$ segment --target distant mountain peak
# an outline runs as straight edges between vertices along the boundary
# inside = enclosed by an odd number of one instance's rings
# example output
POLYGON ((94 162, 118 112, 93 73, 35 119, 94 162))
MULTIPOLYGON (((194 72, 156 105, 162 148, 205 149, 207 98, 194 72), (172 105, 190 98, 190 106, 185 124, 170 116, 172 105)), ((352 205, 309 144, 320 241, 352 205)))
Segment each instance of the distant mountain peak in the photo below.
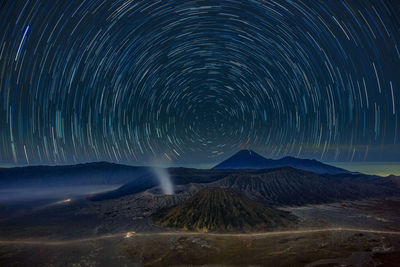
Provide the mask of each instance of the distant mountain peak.
POLYGON ((254 157, 260 157, 266 159, 259 154, 252 150, 248 149, 243 149, 241 150, 240 150, 235 154, 231 157, 247 156, 254 157))
POLYGON ((250 149, 240 149, 237 153, 238 153, 244 152, 249 153, 253 152, 256 153, 250 149))
POLYGON ((260 155, 252 150, 245 149, 239 151, 229 158, 221 163, 214 167, 214 169, 257 169, 261 168, 258 166, 264 166, 268 165, 269 160, 260 155))
POLYGON ((275 160, 273 159, 268 159, 255 152, 252 150, 245 149, 239 151, 235 154, 229 158, 214 167, 213 169, 268 169, 284 167, 291 167, 302 170, 309 171, 321 174, 335 174, 348 173, 348 171, 343 169, 332 166, 318 161, 313 159, 302 159, 290 156, 286 156, 280 159, 275 160))

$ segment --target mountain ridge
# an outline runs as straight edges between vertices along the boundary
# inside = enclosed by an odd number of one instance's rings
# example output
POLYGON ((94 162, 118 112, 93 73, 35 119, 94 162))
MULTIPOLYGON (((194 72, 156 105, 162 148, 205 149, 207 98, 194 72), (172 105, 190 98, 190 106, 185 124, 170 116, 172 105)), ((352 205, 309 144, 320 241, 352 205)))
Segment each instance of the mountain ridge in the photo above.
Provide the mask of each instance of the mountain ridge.
POLYGON ((230 188, 245 195, 250 198, 269 205, 280 206, 298 206, 308 204, 317 204, 333 202, 345 200, 352 200, 378 196, 398 194, 399 190, 394 187, 394 181, 380 177, 362 175, 346 174, 339 174, 335 175, 325 174, 319 174, 290 167, 285 167, 273 169, 261 170, 253 172, 238 172, 211 183, 204 186, 230 188))
POLYGON ((144 166, 132 166, 106 162, 94 162, 92 163, 84 163, 72 165, 60 165, 56 166, 50 165, 42 165, 6 168, 0 168, 0 185, 15 186, 24 186, 73 185, 96 184, 124 184, 137 177, 149 172, 151 168, 144 166))
POLYGON ((213 167, 212 169, 269 169, 283 167, 287 166, 302 170, 309 171, 320 174, 337 174, 350 173, 349 171, 323 163, 314 159, 301 159, 289 156, 284 157, 280 159, 268 159, 255 152, 252 150, 240 150, 240 151, 213 167))

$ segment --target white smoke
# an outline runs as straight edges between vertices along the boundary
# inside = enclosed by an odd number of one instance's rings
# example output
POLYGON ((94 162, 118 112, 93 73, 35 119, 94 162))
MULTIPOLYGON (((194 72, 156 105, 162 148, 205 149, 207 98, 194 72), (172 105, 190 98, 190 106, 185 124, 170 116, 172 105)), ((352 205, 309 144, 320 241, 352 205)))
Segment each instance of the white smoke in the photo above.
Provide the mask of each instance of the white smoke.
POLYGON ((155 174, 159 181, 163 194, 170 195, 174 194, 173 184, 171 180, 170 176, 167 170, 167 169, 159 167, 152 167, 152 170, 154 174, 155 174))

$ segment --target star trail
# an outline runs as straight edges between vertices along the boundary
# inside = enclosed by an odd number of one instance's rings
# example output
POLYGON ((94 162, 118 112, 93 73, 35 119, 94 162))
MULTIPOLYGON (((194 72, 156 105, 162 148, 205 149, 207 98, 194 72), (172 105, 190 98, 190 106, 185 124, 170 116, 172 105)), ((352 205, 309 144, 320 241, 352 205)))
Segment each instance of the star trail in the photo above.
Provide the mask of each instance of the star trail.
POLYGON ((236 0, 214 1, 187 0, 183 1, 41 0, 2 0, 0 6, 0 162, 8 164, 66 164, 94 161, 108 161, 141 165, 156 159, 176 164, 213 163, 243 147, 250 148, 272 158, 290 155, 328 161, 400 161, 400 46, 400 1, 339 0, 335 1, 315 0, 236 0))

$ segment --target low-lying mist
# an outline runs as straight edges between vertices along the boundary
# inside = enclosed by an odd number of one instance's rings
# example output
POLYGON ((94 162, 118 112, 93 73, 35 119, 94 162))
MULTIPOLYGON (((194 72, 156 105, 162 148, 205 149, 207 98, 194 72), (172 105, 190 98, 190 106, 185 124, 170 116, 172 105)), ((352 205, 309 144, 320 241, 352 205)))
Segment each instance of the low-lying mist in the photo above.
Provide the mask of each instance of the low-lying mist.
POLYGON ((28 186, 10 187, 0 188, 0 204, 6 205, 7 204, 12 204, 18 202, 25 202, 43 200, 48 199, 61 200, 66 198, 83 197, 83 196, 97 193, 112 190, 117 188, 121 185, 118 184, 114 185, 95 185, 59 186, 55 187, 51 186, 28 186))

